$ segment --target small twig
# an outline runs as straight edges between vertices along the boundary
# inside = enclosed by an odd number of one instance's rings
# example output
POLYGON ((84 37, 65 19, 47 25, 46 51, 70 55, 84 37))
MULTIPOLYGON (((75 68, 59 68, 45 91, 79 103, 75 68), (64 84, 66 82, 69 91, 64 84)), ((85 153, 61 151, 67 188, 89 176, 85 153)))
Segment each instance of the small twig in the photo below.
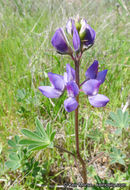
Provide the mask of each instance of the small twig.
POLYGON ((53 146, 63 152, 65 152, 71 155, 76 158, 75 154, 59 146, 55 145, 53 146))
POLYGON ((89 166, 94 162, 105 154, 106 153, 102 152, 101 153, 92 159, 87 165, 88 166, 89 166))

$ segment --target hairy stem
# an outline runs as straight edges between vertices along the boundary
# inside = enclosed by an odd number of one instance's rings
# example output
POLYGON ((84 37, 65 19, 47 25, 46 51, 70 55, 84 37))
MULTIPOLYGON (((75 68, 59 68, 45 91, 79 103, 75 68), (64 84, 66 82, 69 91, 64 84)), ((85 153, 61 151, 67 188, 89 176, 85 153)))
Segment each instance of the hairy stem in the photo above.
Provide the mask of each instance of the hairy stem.
MULTIPOLYGON (((86 164, 85 162, 82 158, 80 154, 79 145, 79 130, 78 115, 78 106, 77 109, 75 111, 75 133, 76 147, 76 151, 77 157, 80 162, 82 166, 82 175, 84 183, 87 183, 87 177, 86 168, 86 164)), ((79 87, 79 60, 75 60, 75 66, 76 82, 79 87)), ((79 104, 79 94, 76 98, 76 99, 79 104)))

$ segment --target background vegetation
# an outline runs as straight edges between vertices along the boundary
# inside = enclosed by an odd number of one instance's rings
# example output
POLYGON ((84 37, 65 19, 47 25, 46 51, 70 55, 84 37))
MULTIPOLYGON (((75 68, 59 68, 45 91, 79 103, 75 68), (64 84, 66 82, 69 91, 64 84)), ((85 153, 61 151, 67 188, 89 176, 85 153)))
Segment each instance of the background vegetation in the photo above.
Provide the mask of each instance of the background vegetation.
MULTIPOLYGON (((95 45, 83 55, 80 72, 80 80, 83 81, 85 77, 85 71, 96 58, 99 62, 100 70, 108 69, 107 79, 100 89, 100 93, 109 97, 110 101, 105 108, 93 108, 89 103, 84 93, 80 95, 81 104, 80 105, 80 147, 82 150, 82 156, 89 162, 100 153, 104 153, 96 161, 89 165, 88 169, 89 183, 96 183, 94 176, 98 175, 101 179, 105 179, 109 182, 118 183, 125 183, 128 185, 129 174, 128 145, 128 123, 124 124, 124 119, 121 126, 114 124, 109 120, 106 124, 106 121, 109 117, 110 112, 116 112, 118 107, 127 112, 129 99, 128 95, 129 87, 129 38, 128 33, 130 29, 129 18, 129 14, 130 2, 121 0, 45 0, 41 0, 37 1, 33 0, 0 0, 0 189, 38 189, 37 184, 62 184, 66 182, 81 182, 81 177, 78 173, 72 157, 68 156, 66 153, 60 152, 56 149, 47 149, 27 155, 25 149, 21 150, 24 158, 20 164, 18 169, 13 171, 6 166, 4 162, 8 160, 8 153, 9 146, 7 141, 16 135, 21 136, 21 128, 27 128, 31 130, 35 129, 35 118, 39 117, 45 129, 48 124, 56 131, 55 143, 69 150, 75 150, 74 121, 74 113, 68 114, 64 109, 63 103, 65 95, 59 99, 55 100, 49 100, 42 95, 37 88, 41 85, 48 85, 49 81, 47 75, 48 72, 63 74, 67 62, 74 66, 69 56, 61 56, 56 53, 51 44, 51 39, 57 27, 65 27, 68 18, 74 17, 78 14, 82 17, 84 17, 96 32, 96 38, 95 45)), ((117 118, 121 118, 123 114, 118 110, 122 114, 117 118)))

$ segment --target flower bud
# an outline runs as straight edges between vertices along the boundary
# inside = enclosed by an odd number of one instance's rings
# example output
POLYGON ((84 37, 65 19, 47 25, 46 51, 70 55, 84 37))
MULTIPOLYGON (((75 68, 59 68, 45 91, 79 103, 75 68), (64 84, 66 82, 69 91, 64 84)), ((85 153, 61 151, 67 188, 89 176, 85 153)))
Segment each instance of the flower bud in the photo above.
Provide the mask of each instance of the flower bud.
POLYGON ((87 23, 85 19, 81 19, 81 23, 80 21, 81 25, 81 27, 79 33, 80 39, 83 40, 84 40, 85 37, 87 32, 87 23))
POLYGON ((81 19, 80 24, 81 22, 81 28, 79 32, 79 34, 82 44, 86 47, 90 46, 94 44, 94 42, 96 34, 94 30, 88 25, 85 19, 81 19))
POLYGON ((77 18, 75 20, 75 25, 78 32, 80 31, 81 25, 79 15, 77 15, 77 18))
POLYGON ((70 35, 72 36, 73 32, 72 25, 72 19, 69 19, 66 25, 66 32, 70 35))
POLYGON ((75 51, 78 52, 80 49, 81 42, 80 39, 78 32, 75 25, 74 21, 72 22, 73 36, 73 46, 75 51))
POLYGON ((80 31, 81 25, 79 22, 75 22, 75 25, 78 32, 80 31))
POLYGON ((70 46, 69 47, 68 42, 63 30, 60 28, 58 29, 57 29, 53 37, 52 38, 51 42, 54 48, 56 48, 57 52, 61 54, 72 54, 72 50, 70 46))

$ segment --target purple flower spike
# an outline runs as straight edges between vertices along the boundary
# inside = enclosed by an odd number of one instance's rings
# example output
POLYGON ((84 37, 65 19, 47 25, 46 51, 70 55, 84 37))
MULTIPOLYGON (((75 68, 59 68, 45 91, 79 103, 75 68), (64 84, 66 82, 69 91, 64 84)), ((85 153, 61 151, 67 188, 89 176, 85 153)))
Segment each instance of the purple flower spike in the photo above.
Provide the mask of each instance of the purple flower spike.
POLYGON ((57 98, 61 96, 62 92, 55 89, 55 88, 48 86, 40 86, 39 89, 42 93, 43 95, 49 98, 57 98))
POLYGON ((74 21, 72 22, 73 36, 73 46, 75 50, 75 51, 79 51, 80 47, 80 39, 77 29, 76 29, 74 21))
POLYGON ((76 98, 70 97, 64 101, 64 105, 65 109, 67 112, 71 112, 75 110, 78 106, 78 102, 74 99, 76 98))
POLYGON ((92 65, 88 68, 85 74, 86 75, 86 79, 96 79, 96 78, 98 71, 98 62, 99 61, 95 60, 92 65))
POLYGON ((95 107, 104 107, 109 101, 109 100, 106 96, 99 94, 98 94, 94 96, 89 96, 88 98, 91 105, 95 107))
POLYGON ((88 95, 92 96, 97 94, 99 89, 100 83, 98 80, 91 79, 89 80, 82 85, 82 90, 86 93, 84 94, 88 95))
POLYGON ((78 95, 79 91, 78 85, 75 83, 77 82, 71 81, 67 83, 67 86, 66 86, 69 97, 74 97, 78 95))
POLYGON ((71 49, 72 48, 68 47, 67 39, 62 29, 60 28, 58 29, 57 29, 53 37, 52 38, 51 42, 54 47, 54 49, 55 47, 57 51, 62 54, 70 54, 71 53, 71 49))

